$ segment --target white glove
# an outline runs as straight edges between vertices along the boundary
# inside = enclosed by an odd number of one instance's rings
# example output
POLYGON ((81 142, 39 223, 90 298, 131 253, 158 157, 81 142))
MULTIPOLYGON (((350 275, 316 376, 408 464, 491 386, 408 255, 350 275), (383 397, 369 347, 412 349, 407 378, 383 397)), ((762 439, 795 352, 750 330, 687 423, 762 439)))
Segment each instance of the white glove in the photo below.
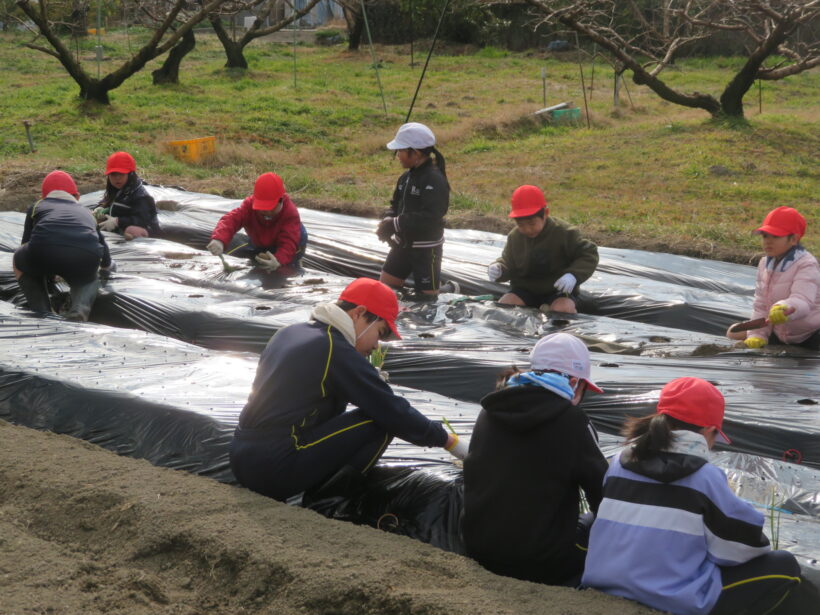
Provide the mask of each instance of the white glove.
POLYGON ((224 251, 224 246, 222 242, 216 239, 212 239, 207 245, 206 248, 210 253, 216 256, 222 255, 224 251))
POLYGON ((501 276, 503 272, 503 269, 500 263, 494 262, 488 266, 488 279, 493 282, 497 281, 501 276))
POLYGON ((255 258, 255 260, 259 266, 270 271, 274 271, 280 267, 280 263, 272 253, 268 251, 258 254, 255 258))
POLYGON ((469 441, 454 434, 453 435, 454 441, 448 449, 445 445, 445 449, 453 456, 458 459, 464 459, 468 453, 469 445, 469 441))
POLYGON ((378 373, 379 378, 383 380, 385 383, 389 383, 389 374, 387 371, 383 370, 380 368, 376 368, 378 373))
POLYGON ((117 230, 118 226, 118 217, 107 216, 103 221, 98 224, 100 230, 111 232, 117 230))
POLYGON ((554 284, 554 286, 559 292, 563 293, 570 294, 575 287, 577 281, 574 275, 570 273, 566 273, 557 280, 554 284))

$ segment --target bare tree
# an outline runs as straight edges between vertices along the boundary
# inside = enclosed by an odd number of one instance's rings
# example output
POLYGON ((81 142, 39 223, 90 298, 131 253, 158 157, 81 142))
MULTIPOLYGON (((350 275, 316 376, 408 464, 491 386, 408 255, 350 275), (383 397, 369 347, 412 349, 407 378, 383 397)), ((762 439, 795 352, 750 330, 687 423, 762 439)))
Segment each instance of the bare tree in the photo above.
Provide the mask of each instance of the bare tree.
POLYGON ((225 50, 227 58, 225 68, 234 68, 247 69, 248 65, 243 53, 246 46, 252 41, 258 38, 278 31, 309 13, 320 0, 309 0, 302 9, 296 10, 289 0, 284 0, 284 4, 291 8, 291 14, 268 26, 263 25, 274 18, 276 10, 282 4, 282 0, 250 0, 246 2, 234 0, 223 4, 218 12, 210 13, 209 19, 217 35, 225 50), (255 18, 251 26, 238 38, 229 34, 221 19, 226 15, 234 16, 243 11, 250 11, 255 18))
POLYGON ((125 62, 107 75, 95 78, 90 75, 57 34, 51 6, 46 0, 17 0, 17 5, 37 27, 40 36, 47 41, 49 47, 33 42, 25 46, 57 58, 80 87, 80 98, 110 104, 109 92, 118 87, 129 77, 143 68, 147 62, 167 52, 179 42, 193 27, 219 8, 225 0, 208 0, 196 5, 189 5, 189 0, 170 0, 149 5, 140 5, 140 10, 149 15, 148 23, 154 24, 152 37, 125 62))
POLYGON ((364 17, 362 0, 335 0, 343 8, 343 13, 347 28, 348 40, 348 50, 353 51, 358 50, 364 28, 364 17))
POLYGON ((601 0, 525 0, 540 13, 542 22, 562 25, 586 37, 608 51, 616 61, 632 72, 634 83, 648 87, 665 100, 684 106, 704 109, 714 117, 743 117, 743 98, 756 79, 777 80, 807 70, 820 64, 820 44, 815 37, 803 42, 792 36, 801 25, 808 24, 820 16, 820 0, 664 0, 656 2, 601 0), (687 92, 674 88, 659 77, 661 73, 681 50, 697 41, 711 37, 720 32, 730 32, 744 39, 747 51, 745 63, 729 80, 719 98, 695 91, 687 92))

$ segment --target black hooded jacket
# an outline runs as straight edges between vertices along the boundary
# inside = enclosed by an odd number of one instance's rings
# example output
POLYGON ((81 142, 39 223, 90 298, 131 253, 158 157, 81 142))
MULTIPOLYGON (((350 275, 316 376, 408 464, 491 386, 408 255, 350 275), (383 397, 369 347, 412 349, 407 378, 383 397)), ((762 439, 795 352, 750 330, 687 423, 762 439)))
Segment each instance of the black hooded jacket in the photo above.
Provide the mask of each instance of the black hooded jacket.
POLYGON ((121 232, 130 226, 144 227, 152 237, 158 236, 160 229, 155 201, 145 188, 142 181, 135 172, 131 172, 125 185, 119 191, 107 180, 106 190, 99 205, 103 207, 110 207, 109 215, 118 218, 118 226, 121 232))
POLYGON ((491 570, 504 574, 548 582, 560 582, 569 575, 565 564, 574 547, 579 513, 579 487, 583 488, 592 511, 596 512, 602 497, 602 483, 608 465, 597 443, 597 437, 584 412, 563 398, 541 387, 526 385, 509 388, 487 395, 481 402, 483 408, 477 419, 464 465, 464 507, 462 517, 462 533, 467 553, 491 570), (527 574, 519 574, 508 570, 527 570, 527 574))

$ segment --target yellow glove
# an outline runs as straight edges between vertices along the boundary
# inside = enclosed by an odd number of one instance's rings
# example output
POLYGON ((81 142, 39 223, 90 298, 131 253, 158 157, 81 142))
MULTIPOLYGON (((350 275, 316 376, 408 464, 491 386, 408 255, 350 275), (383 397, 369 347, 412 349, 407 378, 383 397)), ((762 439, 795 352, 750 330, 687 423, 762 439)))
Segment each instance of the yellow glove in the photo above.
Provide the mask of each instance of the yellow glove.
POLYGON ((745 339, 744 342, 745 346, 750 349, 758 349, 762 348, 767 345, 767 340, 756 336, 752 336, 745 339))
POLYGON ((788 315, 794 311, 784 304, 776 304, 771 307, 768 317, 769 322, 774 325, 783 324, 788 321, 788 315))

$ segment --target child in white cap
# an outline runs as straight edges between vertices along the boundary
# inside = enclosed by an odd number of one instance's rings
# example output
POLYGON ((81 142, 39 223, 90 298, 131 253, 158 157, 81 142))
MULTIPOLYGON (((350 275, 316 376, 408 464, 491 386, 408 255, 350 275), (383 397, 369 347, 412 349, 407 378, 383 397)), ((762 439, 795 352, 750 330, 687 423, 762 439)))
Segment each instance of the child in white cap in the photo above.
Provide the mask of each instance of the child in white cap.
POLYGON ((436 140, 432 130, 423 124, 412 122, 401 125, 394 139, 387 144, 388 149, 395 151, 401 166, 406 170, 399 178, 391 202, 391 206, 376 229, 379 239, 390 244, 390 250, 381 271, 380 281, 396 289, 401 288, 406 278, 412 273, 417 294, 438 295, 441 285, 440 275, 444 234, 444 217, 448 211, 450 187, 446 177, 444 156, 435 148, 436 140))
POLYGON ((579 518, 579 488, 583 490, 592 513, 598 509, 607 463, 598 446, 597 436, 586 415, 579 407, 586 391, 603 392, 590 378, 590 357, 586 346, 571 334, 555 333, 540 339, 530 354, 530 368, 525 371, 512 369, 502 375, 499 390, 484 397, 464 462, 464 506, 462 520, 462 535, 467 553, 488 569, 498 574, 542 583, 576 585, 583 569, 586 537, 592 516, 588 514, 579 518))

